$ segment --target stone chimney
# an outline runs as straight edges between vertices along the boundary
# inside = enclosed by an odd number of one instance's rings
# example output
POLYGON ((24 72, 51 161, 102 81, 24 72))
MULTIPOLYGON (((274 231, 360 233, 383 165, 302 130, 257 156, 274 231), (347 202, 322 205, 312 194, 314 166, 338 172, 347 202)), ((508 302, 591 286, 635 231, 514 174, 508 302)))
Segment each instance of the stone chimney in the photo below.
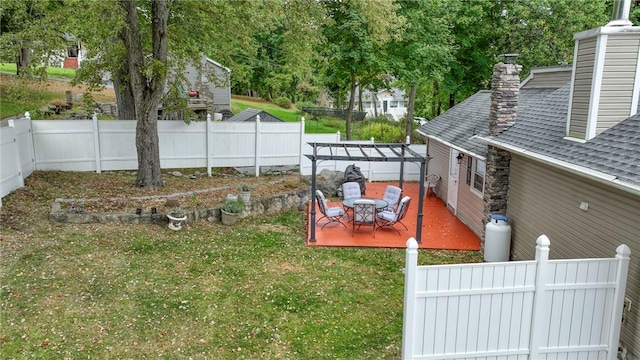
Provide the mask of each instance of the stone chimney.
POLYGON ((489 124, 489 131, 492 136, 498 135, 513 125, 516 117, 520 80, 519 75, 522 69, 521 65, 516 64, 512 58, 516 58, 517 54, 500 55, 506 59, 498 63, 494 66, 491 84, 491 98, 489 124))
MULTIPOLYGON (((494 66, 491 88, 491 97, 489 121, 489 131, 492 136, 497 136, 514 124, 516 119, 520 80, 519 76, 522 66, 516 64, 512 59, 506 59, 494 66)), ((490 214, 506 214, 507 208, 508 191, 510 167, 511 153, 490 145, 487 150, 485 183, 483 199, 484 211, 484 224, 490 221, 490 214)), ((508 54, 503 56, 514 58, 516 54, 508 54)), ((483 246, 484 244, 484 226, 483 228, 483 246)))

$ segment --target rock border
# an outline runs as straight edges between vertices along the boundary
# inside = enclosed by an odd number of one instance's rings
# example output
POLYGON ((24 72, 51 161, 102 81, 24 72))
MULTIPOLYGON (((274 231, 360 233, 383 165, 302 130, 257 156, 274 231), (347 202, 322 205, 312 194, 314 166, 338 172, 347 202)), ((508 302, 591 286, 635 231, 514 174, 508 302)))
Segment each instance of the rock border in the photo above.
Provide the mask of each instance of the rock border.
MULTIPOLYGON (((131 213, 86 213, 79 211, 70 212, 63 209, 63 205, 72 202, 82 203, 83 199, 57 199, 53 202, 49 216, 49 220, 61 223, 86 224, 97 223, 111 223, 132 224, 145 223, 164 224, 169 222, 166 213, 143 213, 139 214, 131 213)), ((293 209, 302 210, 306 209, 306 204, 310 199, 310 188, 302 187, 291 191, 254 199, 253 197, 239 217, 243 218, 263 214, 278 213, 293 209)), ((219 207, 192 209, 185 209, 187 216, 187 223, 193 223, 203 220, 210 222, 220 221, 221 216, 219 207)), ((90 201, 96 199, 86 199, 90 201)))

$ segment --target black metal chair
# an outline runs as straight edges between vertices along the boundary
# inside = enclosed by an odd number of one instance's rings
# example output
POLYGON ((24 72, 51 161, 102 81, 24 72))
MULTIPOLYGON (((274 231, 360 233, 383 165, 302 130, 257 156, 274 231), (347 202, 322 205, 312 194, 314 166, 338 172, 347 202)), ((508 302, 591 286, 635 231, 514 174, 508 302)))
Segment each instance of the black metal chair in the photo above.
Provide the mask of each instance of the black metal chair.
POLYGON ((386 210, 377 213, 378 228, 386 227, 391 228, 397 232, 400 236, 400 232, 394 227, 395 224, 399 224, 405 227, 405 231, 409 229, 401 222, 406 215, 410 204, 411 197, 405 196, 400 202, 396 211, 392 211, 386 210))
POLYGON ((373 237, 375 238, 376 222, 376 205, 374 200, 366 199, 358 199, 354 201, 353 214, 353 225, 352 236, 356 229, 356 225, 358 226, 358 230, 363 225, 372 226, 373 237))
POLYGON ((342 224, 346 229, 346 225, 340 220, 345 214, 344 210, 340 206, 328 207, 326 199, 324 195, 321 190, 316 190, 316 199, 319 206, 320 212, 324 215, 316 221, 316 224, 321 220, 325 218, 329 220, 326 223, 322 225, 321 230, 328 224, 336 222, 342 224))

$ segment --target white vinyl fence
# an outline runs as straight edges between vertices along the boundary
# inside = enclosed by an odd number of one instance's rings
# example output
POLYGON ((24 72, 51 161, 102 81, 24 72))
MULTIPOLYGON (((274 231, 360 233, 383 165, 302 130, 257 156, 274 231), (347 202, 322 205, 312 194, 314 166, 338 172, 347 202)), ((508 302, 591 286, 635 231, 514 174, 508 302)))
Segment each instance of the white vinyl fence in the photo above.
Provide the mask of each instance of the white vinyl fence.
MULTIPOLYGON (((11 121, 11 127, 0 127, 0 134, 2 139, 0 171, 0 199, 25 183, 24 179, 36 170, 90 171, 137 170, 137 154, 135 142, 136 121, 118 120, 99 120, 95 117, 91 120, 30 120, 27 113, 25 118, 11 121)), ((340 134, 305 134, 305 119, 300 122, 213 122, 209 117, 208 121, 185 123, 181 121, 158 121, 158 127, 161 167, 165 169, 176 168, 206 168, 209 175, 214 167, 253 167, 258 177, 261 167, 276 166, 298 166, 302 175, 311 175, 311 161, 304 155, 312 152, 311 142, 340 142, 340 134)), ((400 163, 374 162, 358 162, 358 166, 369 181, 398 180, 400 163)), ((318 174, 322 169, 343 170, 351 163, 344 161, 323 161, 318 164, 318 174)), ((415 180, 419 179, 420 165, 408 163, 404 168, 404 180, 415 180)), ((418 153, 426 154, 425 145, 416 145, 411 148, 418 153)))
POLYGON ((553 359, 616 360, 630 251, 627 245, 618 246, 615 258, 589 259, 549 260, 549 239, 543 235, 537 239, 536 259, 532 261, 430 266, 417 266, 417 244, 413 238, 408 240, 406 259, 402 359, 485 359, 523 360, 553 359))

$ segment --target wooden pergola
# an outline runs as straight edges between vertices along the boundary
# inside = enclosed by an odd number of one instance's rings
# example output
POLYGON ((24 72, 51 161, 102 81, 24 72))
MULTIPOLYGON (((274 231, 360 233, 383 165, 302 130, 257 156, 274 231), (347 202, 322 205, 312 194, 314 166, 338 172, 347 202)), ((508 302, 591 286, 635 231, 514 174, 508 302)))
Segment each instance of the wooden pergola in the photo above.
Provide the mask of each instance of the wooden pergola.
MULTIPOLYGON (((421 155, 410 149, 409 145, 400 143, 378 144, 356 144, 334 143, 319 143, 313 142, 308 144, 313 147, 313 153, 304 155, 312 161, 312 171, 310 225, 310 241, 315 243, 316 223, 316 196, 315 198, 316 186, 317 162, 326 160, 343 161, 391 162, 400 162, 399 188, 403 189, 404 165, 405 162, 420 163, 420 180, 419 196, 420 200, 424 198, 424 182, 426 171, 426 166, 431 157, 421 155), (328 149, 328 154, 324 150, 322 155, 318 153, 321 149, 328 149)), ((421 243, 422 222, 423 212, 423 201, 417 201, 418 205, 416 236, 417 243, 421 243)))

